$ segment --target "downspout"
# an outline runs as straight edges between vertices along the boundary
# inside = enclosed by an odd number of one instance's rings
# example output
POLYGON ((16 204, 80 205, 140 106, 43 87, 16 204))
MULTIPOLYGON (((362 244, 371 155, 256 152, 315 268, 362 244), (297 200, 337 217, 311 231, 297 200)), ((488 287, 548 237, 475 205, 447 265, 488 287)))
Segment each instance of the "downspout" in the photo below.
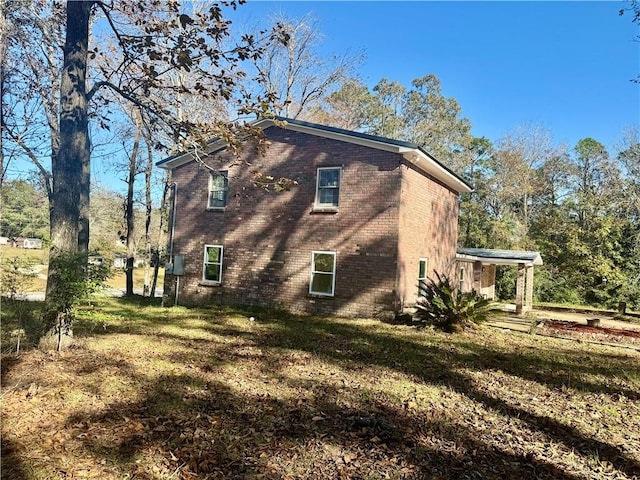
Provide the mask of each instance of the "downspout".
POLYGON ((169 259, 172 264, 173 262, 173 248, 174 244, 175 222, 176 215, 177 193, 177 183, 173 182, 170 186, 170 188, 173 188, 173 194, 172 217, 172 222, 170 234, 170 242, 169 259))

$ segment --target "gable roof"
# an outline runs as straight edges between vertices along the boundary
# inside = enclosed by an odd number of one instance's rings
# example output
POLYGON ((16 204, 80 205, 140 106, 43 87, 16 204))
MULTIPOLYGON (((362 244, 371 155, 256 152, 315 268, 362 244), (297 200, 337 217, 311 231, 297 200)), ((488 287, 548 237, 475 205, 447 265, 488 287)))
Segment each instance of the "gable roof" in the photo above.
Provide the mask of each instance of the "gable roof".
POLYGON ((539 252, 531 251, 503 250, 476 248, 458 248, 456 259, 464 261, 482 261, 480 262, 501 265, 515 265, 523 263, 528 266, 538 265, 542 265, 543 261, 539 252))
MULTIPOLYGON (((473 191, 472 187, 463 179, 441 163, 420 146, 413 143, 337 128, 289 118, 278 117, 274 119, 262 119, 254 122, 254 126, 264 129, 275 126, 299 132, 359 145, 400 154, 420 170, 432 176, 459 193, 468 193, 473 191)), ((169 170, 190 162, 195 158, 191 151, 179 153, 156 163, 156 166, 169 170)), ((207 143, 207 154, 225 147, 223 141, 219 139, 214 139, 207 143)))

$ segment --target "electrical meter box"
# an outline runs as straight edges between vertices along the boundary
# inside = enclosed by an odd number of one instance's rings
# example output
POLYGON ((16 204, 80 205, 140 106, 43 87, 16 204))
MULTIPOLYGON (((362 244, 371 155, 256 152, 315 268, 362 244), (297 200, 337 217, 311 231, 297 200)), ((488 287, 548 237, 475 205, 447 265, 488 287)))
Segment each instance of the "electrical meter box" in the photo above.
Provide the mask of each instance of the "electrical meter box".
POLYGON ((173 275, 183 275, 184 273, 184 256, 182 255, 176 255, 174 256, 173 269, 173 275))
POLYGON ((175 255, 173 262, 170 262, 165 265, 165 273, 172 275, 184 275, 184 255, 175 255))

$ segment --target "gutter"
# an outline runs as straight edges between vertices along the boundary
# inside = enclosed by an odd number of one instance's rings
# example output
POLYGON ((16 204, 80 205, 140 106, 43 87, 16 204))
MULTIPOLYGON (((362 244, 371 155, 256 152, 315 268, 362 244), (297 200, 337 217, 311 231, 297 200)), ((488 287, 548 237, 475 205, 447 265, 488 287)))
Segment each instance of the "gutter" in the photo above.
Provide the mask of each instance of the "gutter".
POLYGON ((399 151, 405 159, 421 170, 441 181, 446 185, 454 189, 459 193, 470 193, 475 190, 463 180, 443 166, 429 155, 419 149, 400 148, 399 151))

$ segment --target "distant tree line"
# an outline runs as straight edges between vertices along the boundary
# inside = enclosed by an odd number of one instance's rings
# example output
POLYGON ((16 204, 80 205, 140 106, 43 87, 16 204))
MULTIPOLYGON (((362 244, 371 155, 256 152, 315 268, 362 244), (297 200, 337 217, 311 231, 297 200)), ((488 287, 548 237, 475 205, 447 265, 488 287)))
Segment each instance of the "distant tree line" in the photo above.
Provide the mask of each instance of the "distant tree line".
POLYGON ((2 207, 0 211, 0 235, 8 238, 29 237, 45 239, 49 239, 49 222, 47 196, 29 181, 25 180, 12 180, 4 183, 0 189, 0 203, 2 207))
MULTIPOLYGON (((32 237, 44 239, 46 248, 49 241, 49 222, 47 197, 37 182, 27 180, 6 180, 0 191, 2 201, 0 229, 0 235, 11 238, 22 237, 32 237)), ((90 211, 90 219, 91 237, 88 251, 92 254, 99 254, 105 258, 112 259, 117 253, 126 254, 127 247, 126 242, 127 223, 126 218, 126 195, 112 191, 102 186, 97 185, 93 187, 90 211)), ((134 205, 136 224, 134 231, 138 233, 133 238, 134 257, 142 259, 146 258, 145 231, 145 205, 140 201, 134 205)), ((166 239, 165 232, 159 230, 161 213, 157 208, 151 212, 150 221, 151 244, 153 249, 162 251, 165 247, 166 239)))

